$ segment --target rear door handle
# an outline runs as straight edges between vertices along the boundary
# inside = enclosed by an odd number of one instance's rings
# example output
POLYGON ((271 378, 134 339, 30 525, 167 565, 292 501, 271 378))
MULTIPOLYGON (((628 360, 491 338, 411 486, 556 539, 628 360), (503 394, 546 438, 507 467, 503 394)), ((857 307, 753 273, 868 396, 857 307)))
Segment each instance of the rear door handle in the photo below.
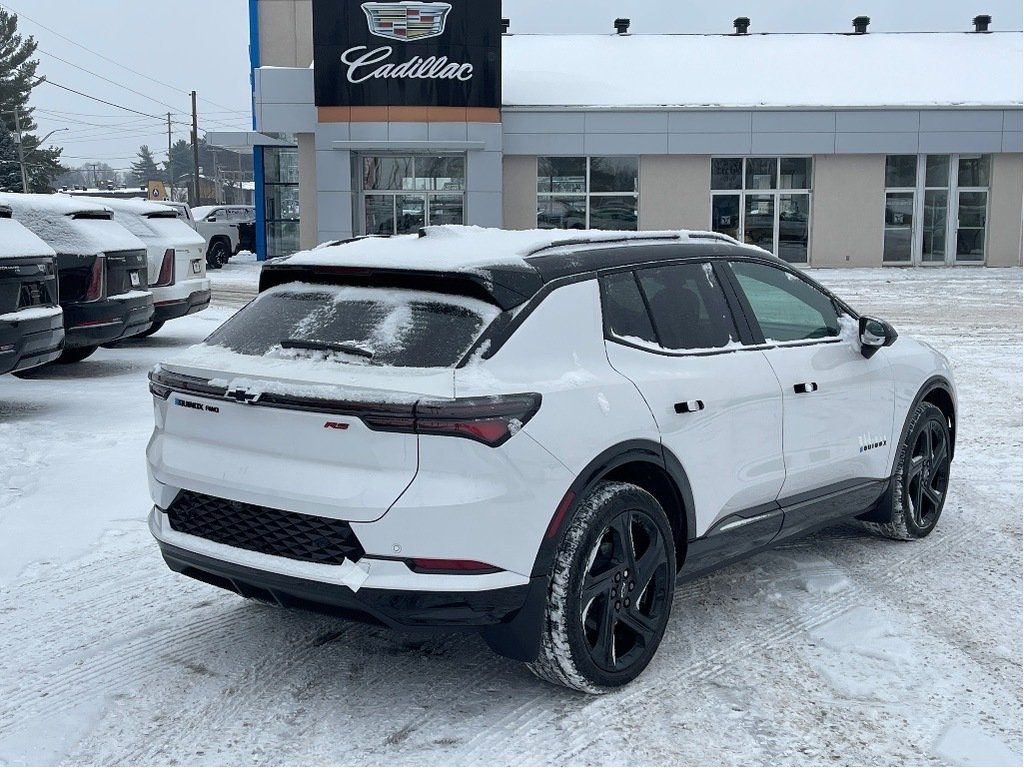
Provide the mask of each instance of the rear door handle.
POLYGON ((794 389, 797 394, 812 393, 818 390, 818 386, 816 382, 805 382, 794 385, 794 389))
POLYGON ((691 400, 682 402, 676 403, 674 407, 676 413, 680 414, 697 412, 703 410, 705 406, 702 400, 691 400))

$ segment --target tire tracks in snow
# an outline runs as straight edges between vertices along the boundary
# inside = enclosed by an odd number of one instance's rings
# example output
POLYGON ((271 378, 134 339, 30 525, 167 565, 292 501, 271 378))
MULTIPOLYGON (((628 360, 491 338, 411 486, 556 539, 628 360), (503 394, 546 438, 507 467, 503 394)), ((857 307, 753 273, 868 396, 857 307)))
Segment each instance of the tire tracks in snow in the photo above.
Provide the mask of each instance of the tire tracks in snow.
MULTIPOLYGON (((905 574, 918 562, 964 547, 979 537, 990 534, 990 528, 973 524, 967 531, 914 542, 908 554, 884 565, 884 571, 846 584, 830 594, 810 594, 802 600, 794 613, 781 618, 766 631, 746 634, 742 639, 714 648, 710 653, 674 669, 669 666, 673 660, 662 658, 664 646, 655 661, 658 666, 623 692, 609 694, 584 702, 582 706, 563 716, 544 705, 550 696, 539 695, 520 704, 471 740, 459 758, 466 764, 484 762, 498 751, 503 743, 516 743, 528 748, 516 753, 515 763, 529 765, 571 763, 598 741, 602 731, 620 725, 625 711, 642 709, 644 701, 670 700, 682 687, 696 683, 706 683, 731 666, 735 659, 751 653, 783 648, 793 639, 842 615, 858 604, 857 598, 873 591, 888 579, 905 574), (551 752, 549 743, 540 743, 535 751, 527 747, 537 741, 521 737, 527 732, 549 726, 562 719, 583 723, 587 727, 563 728, 557 751, 551 752)), ((708 577, 703 577, 675 596, 674 608, 696 595, 696 587, 708 577)), ((837 565, 831 570, 837 574, 850 575, 837 565)), ((685 632, 685 626, 670 627, 670 631, 685 632)), ((962 512, 962 502, 956 501, 957 512, 962 512)), ((804 550, 815 544, 804 541, 804 550)))

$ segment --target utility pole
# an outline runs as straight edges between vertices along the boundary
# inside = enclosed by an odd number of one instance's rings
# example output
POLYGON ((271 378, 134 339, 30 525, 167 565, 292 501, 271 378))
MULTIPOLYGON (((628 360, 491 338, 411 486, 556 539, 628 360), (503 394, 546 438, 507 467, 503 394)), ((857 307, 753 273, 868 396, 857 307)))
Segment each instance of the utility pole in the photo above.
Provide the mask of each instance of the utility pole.
POLYGON ((197 112, 197 95, 196 91, 191 91, 192 109, 192 143, 193 147, 194 199, 193 206, 197 206, 201 204, 200 189, 199 166, 198 123, 197 112))
POLYGON ((167 166, 169 185, 169 199, 174 200, 174 186, 173 163, 171 149, 172 151, 172 140, 171 113, 167 112, 167 129, 168 151, 168 157, 167 166))
POLYGON ((19 161, 23 190, 24 194, 29 192, 27 168, 25 160, 24 148, 20 122, 20 117, 19 110, 15 109, 14 114, 15 127, 17 135, 19 161))

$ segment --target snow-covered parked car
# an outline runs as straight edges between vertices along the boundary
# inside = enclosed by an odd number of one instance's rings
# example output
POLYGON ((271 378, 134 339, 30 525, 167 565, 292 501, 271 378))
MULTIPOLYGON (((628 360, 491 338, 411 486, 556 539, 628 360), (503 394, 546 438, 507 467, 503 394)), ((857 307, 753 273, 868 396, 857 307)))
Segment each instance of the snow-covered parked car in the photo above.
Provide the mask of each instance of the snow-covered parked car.
POLYGON ((10 207, 14 218, 50 246, 57 253, 58 297, 64 314, 65 345, 57 362, 68 363, 84 360, 101 345, 145 331, 151 325, 153 314, 153 296, 148 290, 146 245, 112 219, 114 214, 105 204, 58 195, 0 193, 0 204, 10 207))
POLYGON ((63 313, 58 303, 56 255, 52 248, 13 219, 10 207, 0 204, 0 374, 32 368, 55 360, 60 354, 64 340, 63 313))
POLYGON ((206 273, 205 240, 165 205, 133 200, 103 200, 98 202, 112 209, 115 220, 145 243, 147 248, 149 288, 154 298, 153 324, 140 335, 146 336, 157 332, 168 321, 204 310, 209 306, 211 299, 211 285, 206 273))
POLYGON ((157 424, 147 451, 153 507, 148 523, 171 569, 272 604, 324 610, 400 628, 478 629, 494 651, 527 662, 539 677, 583 691, 602 692, 627 684, 645 668, 663 639, 676 583, 841 519, 858 517, 889 537, 911 540, 929 535, 943 510, 957 426, 955 385, 946 358, 925 344, 898 335, 886 322, 863 315, 788 264, 766 252, 714 233, 504 231, 432 226, 415 235, 341 242, 266 263, 257 298, 204 341, 151 372, 157 424))

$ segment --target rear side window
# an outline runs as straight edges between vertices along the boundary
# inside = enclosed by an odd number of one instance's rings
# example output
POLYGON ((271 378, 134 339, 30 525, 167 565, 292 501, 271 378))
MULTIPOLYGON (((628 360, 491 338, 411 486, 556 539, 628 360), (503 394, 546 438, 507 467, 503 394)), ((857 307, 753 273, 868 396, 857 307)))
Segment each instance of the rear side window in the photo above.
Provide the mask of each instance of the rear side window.
POLYGON ((727 346, 736 338, 734 323, 723 293, 716 281, 710 263, 671 266, 647 269, 638 272, 638 278, 650 309, 656 331, 663 347, 676 350, 715 349, 727 346))
POLYGON ((430 368, 454 366, 465 354, 487 326, 500 313, 497 307, 472 298, 425 291, 289 283, 269 289, 227 322, 206 340, 206 344, 220 346, 245 355, 290 359, 318 359, 339 364, 430 368))
POLYGON ((601 279, 603 310, 606 332, 613 337, 641 345, 658 343, 646 306, 640 292, 634 273, 626 272, 608 275, 601 279))
POLYGON ((748 262, 733 262, 731 267, 750 306, 766 340, 782 342, 819 339, 838 336, 840 331, 837 311, 830 298, 812 285, 786 270, 766 265, 748 262))

